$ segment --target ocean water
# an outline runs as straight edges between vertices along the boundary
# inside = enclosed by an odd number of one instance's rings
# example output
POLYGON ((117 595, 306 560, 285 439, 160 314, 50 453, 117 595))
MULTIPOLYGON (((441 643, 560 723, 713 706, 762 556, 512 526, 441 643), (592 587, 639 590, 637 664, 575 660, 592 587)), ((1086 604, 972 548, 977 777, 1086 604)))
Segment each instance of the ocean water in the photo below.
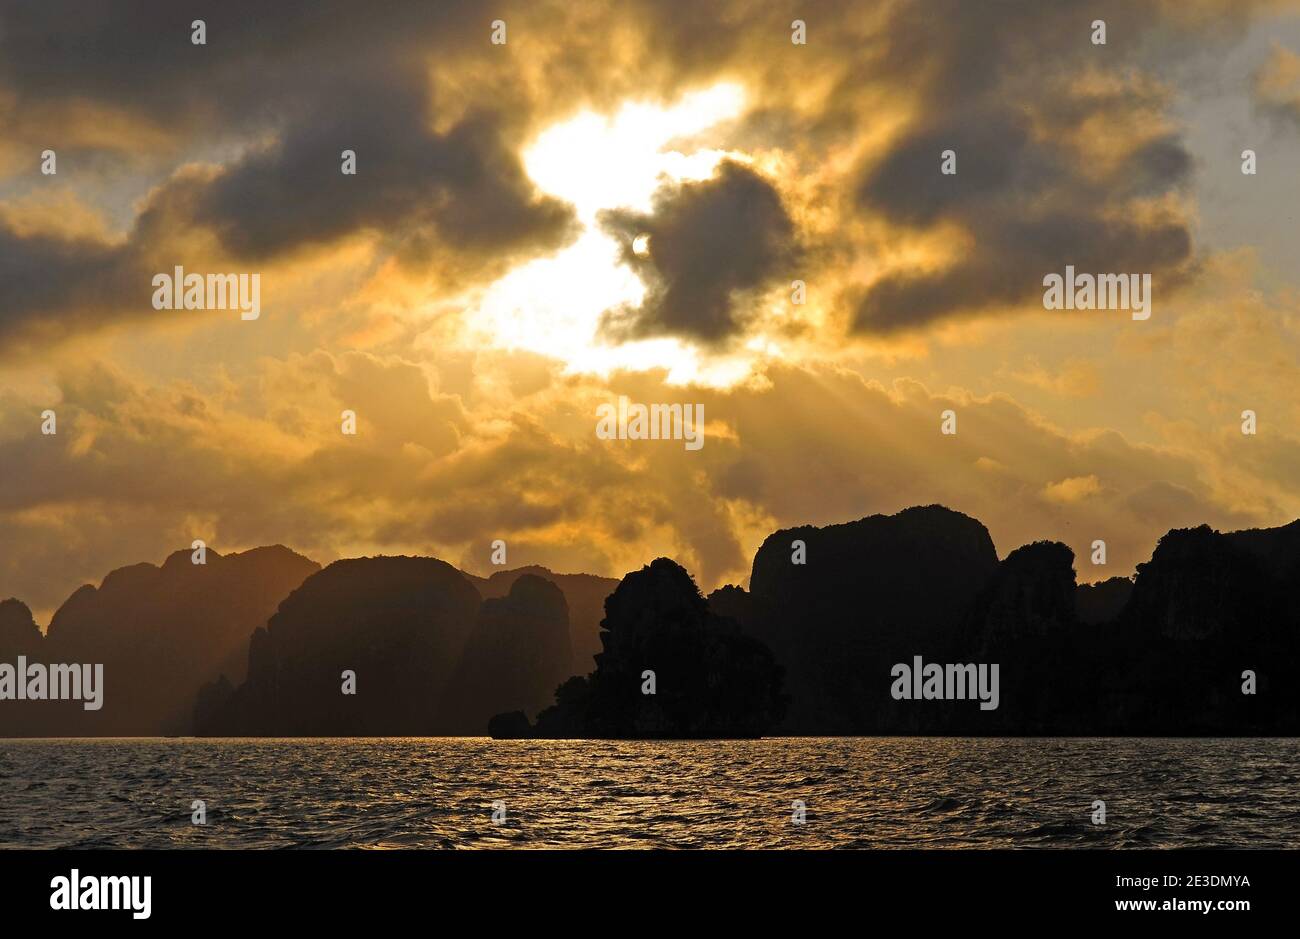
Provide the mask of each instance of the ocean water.
POLYGON ((644 742, 578 741, 494 741, 482 738, 389 738, 385 739, 233 740, 172 739, 0 741, 0 847, 333 848, 669 847, 673 848, 1300 847, 1300 739, 1129 739, 779 738, 754 741, 644 742), (1089 821, 1094 799, 1106 800, 1107 821, 1098 827, 1089 821), (206 801, 207 826, 191 824, 191 802, 206 801), (793 800, 806 804, 806 823, 792 824, 793 800), (505 802, 505 822, 493 824, 492 802, 505 802))

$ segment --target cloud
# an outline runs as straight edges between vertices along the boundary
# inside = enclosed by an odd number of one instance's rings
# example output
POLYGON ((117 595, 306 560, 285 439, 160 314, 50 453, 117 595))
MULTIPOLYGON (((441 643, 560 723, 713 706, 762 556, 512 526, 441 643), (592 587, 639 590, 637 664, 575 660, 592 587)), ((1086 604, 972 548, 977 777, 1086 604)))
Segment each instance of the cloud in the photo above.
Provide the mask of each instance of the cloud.
MULTIPOLYGON (((216 250, 240 265, 276 263, 360 237, 456 289, 472 287, 526 257, 553 251, 573 234, 570 209, 534 190, 517 157, 532 135, 583 106, 610 107, 631 98, 663 100, 725 78, 750 87, 755 108, 706 143, 754 152, 753 179, 733 166, 719 182, 686 187, 664 203, 659 250, 639 266, 654 294, 641 309, 612 311, 602 330, 607 341, 674 335, 714 353, 768 326, 760 285, 784 275, 794 244, 815 300, 779 325, 784 336, 849 331, 868 340, 955 317, 1001 314, 1034 300, 1045 272, 1064 266, 1153 273, 1163 294, 1183 282, 1193 261, 1189 206, 1179 199, 1192 168, 1164 90, 1147 76, 1185 33, 1203 45, 1233 31, 1256 4, 1007 1, 990 6, 947 0, 909 0, 847 11, 837 0, 601 3, 503 0, 497 12, 511 27, 507 46, 489 44, 490 21, 471 0, 389 2, 363 16, 342 0, 303 6, 235 0, 207 14, 207 46, 190 44, 190 21, 201 13, 158 0, 133 0, 105 12, 56 3, 10 5, 0 35, 0 111, 23 138, 16 165, 27 180, 52 128, 67 167, 128 174, 137 187, 180 190, 164 245, 206 229, 216 250), (788 25, 794 15, 809 22, 810 45, 791 46, 788 25), (685 255, 688 245, 723 274, 715 288, 701 283, 704 264, 685 255), (958 176, 938 174, 939 152, 958 150, 958 176), (342 149, 357 150, 358 176, 337 172, 342 149), (1108 22, 1108 45, 1092 46, 1090 24, 1097 17, 1108 22), (211 168, 205 179, 177 177, 187 162, 211 168)), ((44 315, 62 321, 68 334, 115 321, 128 305, 96 304, 93 316, 72 312, 82 294, 68 291, 7 313, 11 341, 44 315)), ((8 250, 54 272, 84 263, 92 290, 98 261, 92 245, 17 245, 9 234, 8 250)), ((132 233, 123 250, 128 263, 148 252, 132 233)), ((99 297, 115 296, 119 284, 104 272, 99 297)), ((831 346, 841 335, 814 337, 831 346)))
MULTIPOLYGON (((10 470, 0 501, 0 522, 23 547, 0 557, 0 595, 16 594, 43 610, 116 564, 159 558, 199 536, 221 551, 282 542, 319 560, 360 553, 427 553, 449 558, 484 557, 492 539, 528 546, 528 560, 566 559, 597 574, 621 575, 657 553, 678 557, 708 585, 744 580, 756 545, 779 526, 831 523, 938 501, 984 520, 1002 553, 1037 538, 1061 538, 1080 552, 1094 538, 1105 538, 1116 572, 1145 559, 1166 528, 1205 521, 1226 529, 1260 523, 1261 516, 1225 506, 1212 473, 1179 449, 1136 446, 1115 432, 1065 433, 1005 396, 939 395, 910 380, 887 387, 841 369, 822 366, 773 368, 766 384, 724 390, 672 388, 654 373, 618 373, 609 384, 575 377, 535 391, 526 402, 439 393, 430 371, 409 361, 361 353, 317 354, 260 363, 259 373, 218 388, 142 381, 101 365, 62 376, 58 436, 39 435, 41 403, 10 394, 0 400, 0 458, 10 470), (702 402, 709 422, 704 449, 691 453, 674 441, 608 441, 595 437, 596 405, 620 393, 639 401, 702 402), (346 406, 358 411, 358 435, 341 435, 338 412, 346 406), (941 435, 939 413, 950 407, 960 416, 957 437, 941 435), (49 564, 64 545, 67 564, 49 564)), ((1295 452, 1282 450, 1278 472, 1294 469, 1295 452)), ((476 381, 491 382, 492 362, 483 362, 476 381)))
POLYGON ((129 231, 118 236, 104 230, 103 220, 66 191, 16 207, 0 205, 0 357, 47 352, 71 336, 91 333, 106 326, 156 314, 151 304, 153 275, 188 261, 191 270, 220 257, 207 238, 188 227, 195 196, 212 178, 213 169, 189 165, 178 168, 168 183, 147 193, 129 231), (71 228, 53 213, 71 210, 77 217, 89 216, 80 226, 71 228))
POLYGON ((25 342, 16 352, 62 338, 70 332, 94 328, 108 315, 121 312, 131 295, 145 296, 150 279, 131 248, 90 236, 71 237, 49 233, 19 234, 0 219, 0 347, 18 336, 25 342))
POLYGON ((235 259, 255 262, 307 245, 327 244, 360 230, 380 235, 402 254, 426 257, 436 250, 468 255, 557 248, 573 231, 574 221, 570 207, 537 193, 524 173, 517 154, 508 148, 498 119, 485 111, 468 115, 443 134, 432 132, 422 122, 429 103, 409 89, 379 87, 342 103, 332 100, 322 113, 309 113, 284 130, 276 144, 233 164, 202 192, 194 221, 211 226, 235 259), (340 173, 342 151, 356 152, 357 176, 340 173))
POLYGON ((1094 362, 1074 358, 1068 359, 1060 364, 1054 372, 1043 367, 1035 357, 1029 356, 1021 369, 999 373, 1019 382, 1058 395, 1071 398, 1082 398, 1095 396, 1100 390, 1100 370, 1094 362))
POLYGON ((894 39, 884 60, 895 82, 912 75, 924 104, 880 153, 866 157, 854 199, 860 212, 887 220, 886 238, 923 237, 931 247, 928 263, 891 265, 861 292, 850 321, 853 331, 880 334, 917 329, 949 317, 1011 312, 1038 301, 1043 275, 1072 263, 1080 271, 1151 273, 1163 291, 1186 281, 1193 251, 1189 211, 1178 199, 1190 180, 1191 158, 1164 116, 1169 96, 1135 70, 1126 78, 1111 69, 1132 59, 1133 37, 1153 25, 1140 13, 1102 3, 1082 18, 1074 5, 1005 3, 990 7, 944 5, 947 15, 936 15, 931 5, 901 4, 887 29, 894 39), (1086 27, 1094 17, 1108 21, 1110 45, 1092 46, 1086 27), (909 59, 924 30, 924 43, 937 47, 922 65, 909 59), (956 174, 941 173, 942 153, 955 153, 956 174), (1021 45, 1024 35, 1035 35, 1033 44, 1021 45))
POLYGON ((1230 272, 1195 251, 1196 171, 1177 119, 1179 90, 1159 77, 1179 49, 1171 30, 1208 56, 1256 5, 917 1, 845 6, 840 0, 598 3, 503 0, 511 42, 495 48, 479 3, 231 3, 201 11, 129 0, 105 10, 60 3, 6 4, 0 38, 0 324, 1 597, 13 593, 46 610, 116 565, 161 558, 199 536, 223 551, 282 541, 320 560, 365 553, 429 553, 481 565, 493 538, 507 539, 512 560, 618 576, 663 553, 683 561, 705 586, 745 579, 754 548, 773 530, 941 501, 987 522, 1002 554, 1029 540, 1061 538, 1083 559, 1093 538, 1106 539, 1113 573, 1129 572, 1168 527, 1206 522, 1225 528, 1284 522, 1297 515, 1296 307, 1292 271, 1230 272), (741 153, 709 179, 664 186, 648 213, 615 210, 603 218, 648 288, 645 304, 606 317, 606 342, 675 336, 702 357, 734 354, 756 338, 780 347, 728 388, 672 385, 656 370, 571 375, 564 361, 504 350, 462 320, 476 289, 523 258, 552 251, 568 237, 569 208, 535 191, 517 156, 538 132, 591 106, 610 114, 629 99, 663 103, 723 79, 743 84, 753 109, 683 147, 741 153), (1078 270, 1154 273, 1159 313, 1140 330, 1100 317, 1005 319, 1036 307, 1043 274, 1071 262, 1078 270), (149 276, 180 262, 195 270, 263 269, 265 316, 255 326, 153 312, 149 276), (640 402, 703 402, 710 425, 703 450, 595 438, 595 406, 622 393, 640 402), (38 178, 33 153, 58 148, 58 180, 38 178), (189 45, 189 20, 207 13, 209 46, 189 45), (809 283, 805 308, 783 302, 794 277, 809 283), (1243 438, 1236 415, 1258 409, 1261 434, 1243 438), (59 435, 39 435, 41 409, 58 409, 59 435), (789 44, 789 21, 809 22, 809 46, 789 44), (357 150, 358 176, 339 174, 340 150, 357 150), (358 412, 358 437, 340 435, 341 409, 358 412), (1108 20, 1108 46, 1088 42, 1093 18, 1108 20), (937 432, 945 408, 959 412, 957 437, 937 432), (937 172, 946 148, 958 151, 957 177, 937 172), (28 200, 54 184, 72 194, 38 205, 28 200), (630 252, 639 234, 651 235, 648 257, 630 252))
POLYGON ((1268 58, 1254 74, 1253 92, 1256 102, 1265 112, 1290 121, 1300 121, 1300 55, 1278 43, 1274 43, 1268 58))
POLYGON ((702 181, 667 185, 656 194, 652 212, 644 215, 618 209, 601 214, 604 228, 624 242, 623 258, 647 284, 647 293, 642 305, 608 312, 603 323, 604 333, 618 339, 682 336, 715 345, 743 332, 760 288, 786 276, 797 253, 793 225, 774 187, 754 171, 732 160, 723 161, 714 176, 702 181), (632 251, 634 239, 648 234, 648 254, 643 258, 632 251))
POLYGON ((1042 495, 1047 501, 1062 504, 1072 504, 1077 503, 1097 494, 1101 491, 1100 483, 1095 473, 1084 476, 1067 478, 1054 483, 1049 484, 1043 488, 1042 495))
MULTIPOLYGON (((110 14, 56 3, 8 6, 0 30, 0 109, 37 149, 48 146, 59 151, 59 174, 85 186, 97 173, 134 173, 144 166, 161 167, 131 224, 111 240, 57 238, 0 227, 0 344, 63 339, 131 316, 154 271, 199 264, 180 249, 203 244, 203 259, 248 268, 335 244, 351 236, 371 237, 407 263, 437 270, 448 282, 501 271, 516 257, 555 249, 574 233, 571 207, 535 191, 517 156, 529 109, 504 105, 484 90, 445 101, 429 82, 429 62, 466 45, 478 26, 480 56, 490 54, 486 21, 480 23, 467 2, 394 4, 360 18, 349 3, 316 4, 309 14, 296 4, 226 4, 207 15, 208 45, 190 44, 190 21, 204 11, 180 11, 166 2, 119 3, 110 14), (339 172, 343 149, 357 152, 357 176, 339 172), (110 138, 90 130, 106 122, 118 129, 110 138), (66 123, 52 129, 47 114, 61 114, 66 123)), ((18 162, 24 186, 38 185, 37 162, 18 162)))

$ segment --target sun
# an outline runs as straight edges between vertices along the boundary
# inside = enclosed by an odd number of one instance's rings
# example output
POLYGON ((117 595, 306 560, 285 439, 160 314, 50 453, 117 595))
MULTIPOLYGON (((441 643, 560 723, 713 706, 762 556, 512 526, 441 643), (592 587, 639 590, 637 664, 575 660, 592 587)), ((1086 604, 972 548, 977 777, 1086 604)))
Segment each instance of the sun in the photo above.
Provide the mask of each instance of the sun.
POLYGON ((574 205, 582 222, 591 224, 599 210, 618 207, 647 212, 662 174, 678 180, 708 178, 726 152, 718 150, 698 150, 688 154, 666 148, 668 142, 700 133, 743 111, 744 95, 740 85, 723 84, 687 95, 669 107, 644 103, 627 103, 612 117, 587 112, 544 131, 522 156, 526 172, 541 189, 574 205))
MULTIPOLYGON (((583 231, 574 243, 555 254, 522 264, 489 286, 470 311, 470 325, 496 347, 533 351, 563 361, 568 371, 606 374, 615 369, 668 369, 670 382, 701 381, 727 385, 737 371, 735 363, 702 361, 698 350, 674 338, 607 344, 597 335, 601 314, 615 307, 641 304, 647 288, 622 260, 626 246, 599 228, 597 217, 602 210, 615 209, 649 212, 656 189, 664 182, 708 179, 724 157, 749 162, 746 154, 716 149, 677 150, 669 147, 674 141, 692 138, 744 112, 745 94, 739 85, 724 83, 686 95, 670 106, 630 101, 611 116, 587 111, 542 132, 523 153, 524 168, 538 188, 573 205, 583 231)), ((629 247, 641 258, 653 254, 649 235, 640 235, 629 247)))

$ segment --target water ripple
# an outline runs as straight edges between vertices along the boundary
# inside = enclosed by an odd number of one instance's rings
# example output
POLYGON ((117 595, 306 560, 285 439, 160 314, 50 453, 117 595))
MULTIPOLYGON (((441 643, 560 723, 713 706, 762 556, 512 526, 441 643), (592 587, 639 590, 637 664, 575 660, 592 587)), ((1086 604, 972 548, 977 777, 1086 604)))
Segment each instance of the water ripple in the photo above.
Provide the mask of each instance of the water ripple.
POLYGON ((1084 847, 1300 847, 1300 814, 1292 798, 1300 764, 1300 741, 1293 739, 1051 739, 821 738, 683 742, 495 741, 480 738, 0 741, 0 847, 328 848, 573 847, 735 848, 1084 847), (205 800, 208 825, 191 825, 191 801, 205 800), (1107 824, 1091 825, 1092 802, 1106 800, 1107 824), (806 805, 806 824, 792 823, 793 801, 806 805), (493 802, 506 802, 506 822, 493 824, 493 802))

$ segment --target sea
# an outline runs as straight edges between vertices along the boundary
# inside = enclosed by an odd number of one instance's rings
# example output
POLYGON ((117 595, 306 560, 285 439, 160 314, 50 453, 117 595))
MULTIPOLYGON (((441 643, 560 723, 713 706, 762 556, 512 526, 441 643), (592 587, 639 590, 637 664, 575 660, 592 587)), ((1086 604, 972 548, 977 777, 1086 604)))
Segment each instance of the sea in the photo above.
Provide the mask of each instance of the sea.
POLYGON ((888 738, 781 738, 711 741, 495 741, 487 738, 159 739, 0 740, 0 848, 677 848, 681 849, 966 848, 1300 848, 1300 739, 1008 738, 888 738))

